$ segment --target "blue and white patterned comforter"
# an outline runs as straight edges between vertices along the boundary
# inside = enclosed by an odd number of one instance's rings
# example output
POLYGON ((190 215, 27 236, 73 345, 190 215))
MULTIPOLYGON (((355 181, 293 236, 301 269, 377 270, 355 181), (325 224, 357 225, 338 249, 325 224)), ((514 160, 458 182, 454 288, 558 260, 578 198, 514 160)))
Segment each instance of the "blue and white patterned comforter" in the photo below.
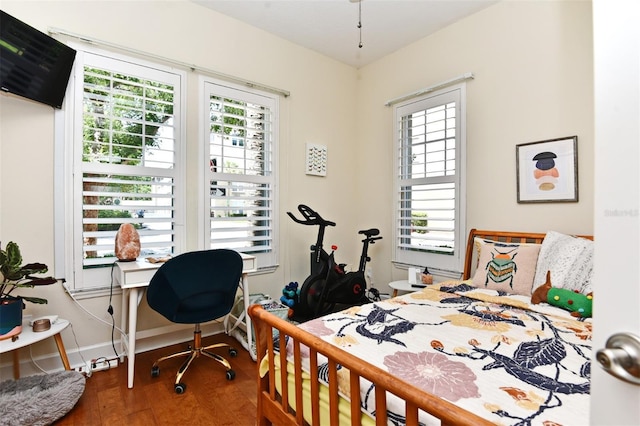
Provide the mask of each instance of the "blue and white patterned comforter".
MULTIPOLYGON (((590 319, 576 319, 567 312, 548 305, 531 305, 527 297, 510 295, 472 287, 467 282, 454 281, 428 287, 417 292, 386 300, 352 308, 304 323, 300 327, 391 373, 399 378, 498 424, 509 425, 588 425, 589 406, 591 338, 592 324, 590 319)), ((404 424, 404 406, 402 401, 394 397, 388 401, 388 417, 393 424, 404 424)), ((361 384, 363 398, 363 409, 375 416, 374 394, 370 383, 361 384)), ((420 421, 428 425, 433 420, 425 413, 420 421)), ((322 380, 325 369, 320 365, 319 372, 322 380)))

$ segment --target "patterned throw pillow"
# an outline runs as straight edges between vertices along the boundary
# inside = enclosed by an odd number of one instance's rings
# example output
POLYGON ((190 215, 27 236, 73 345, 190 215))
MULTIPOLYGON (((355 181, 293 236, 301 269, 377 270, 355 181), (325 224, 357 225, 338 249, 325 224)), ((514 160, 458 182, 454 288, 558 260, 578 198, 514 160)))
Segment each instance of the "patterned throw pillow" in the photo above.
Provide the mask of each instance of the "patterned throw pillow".
POLYGON ((534 282, 534 289, 545 283, 547 271, 551 271, 551 280, 553 287, 573 290, 585 294, 592 292, 593 259, 594 245, 593 241, 549 230, 544 239, 540 251, 534 282))
POLYGON ((473 286, 480 288, 484 288, 527 296, 531 296, 536 268, 537 259, 542 245, 529 243, 504 243, 476 238, 474 244, 479 252, 478 265, 473 278, 473 286))

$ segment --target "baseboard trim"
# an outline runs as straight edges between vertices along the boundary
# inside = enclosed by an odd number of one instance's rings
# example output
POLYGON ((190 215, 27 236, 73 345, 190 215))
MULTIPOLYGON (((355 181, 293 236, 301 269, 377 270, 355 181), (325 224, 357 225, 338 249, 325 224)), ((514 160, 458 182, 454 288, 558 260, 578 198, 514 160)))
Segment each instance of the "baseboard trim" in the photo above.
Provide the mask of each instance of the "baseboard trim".
MULTIPOLYGON (((193 340, 193 325, 174 324, 153 329, 139 331, 136 335, 136 354, 193 340)), ((86 361, 103 357, 112 358, 116 357, 111 340, 97 344, 78 348, 71 345, 74 340, 69 338, 70 334, 66 335, 66 331, 62 331, 62 335, 71 368, 75 368, 86 364, 86 361)), ((20 349, 20 376, 24 377, 36 374, 51 373, 64 370, 60 356, 57 351, 31 358, 28 346, 20 349)), ((0 365, 0 376, 4 379, 13 378, 13 355, 9 353, 4 353, 0 365)), ((205 337, 226 332, 221 321, 201 325, 202 336, 205 337)), ((126 354, 122 353, 120 341, 116 340, 115 345, 121 363, 126 361, 126 354)))

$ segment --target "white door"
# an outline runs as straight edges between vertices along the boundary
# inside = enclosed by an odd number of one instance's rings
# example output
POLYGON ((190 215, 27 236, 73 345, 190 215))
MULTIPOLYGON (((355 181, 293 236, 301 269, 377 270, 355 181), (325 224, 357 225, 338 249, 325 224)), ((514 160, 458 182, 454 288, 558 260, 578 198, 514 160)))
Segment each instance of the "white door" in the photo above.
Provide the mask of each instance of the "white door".
POLYGON ((595 251, 594 325, 591 401, 591 423, 595 425, 640 425, 640 388, 617 379, 605 372, 595 360, 595 351, 605 347, 606 340, 613 334, 627 332, 640 336, 640 229, 639 225, 640 157, 640 0, 593 0, 595 93, 595 204, 594 221, 595 251))

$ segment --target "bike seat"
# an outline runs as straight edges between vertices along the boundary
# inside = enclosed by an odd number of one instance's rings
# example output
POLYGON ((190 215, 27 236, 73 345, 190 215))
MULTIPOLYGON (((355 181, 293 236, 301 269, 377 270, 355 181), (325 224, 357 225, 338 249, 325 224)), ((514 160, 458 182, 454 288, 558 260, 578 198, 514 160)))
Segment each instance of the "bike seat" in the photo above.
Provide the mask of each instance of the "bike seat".
POLYGON ((368 237, 379 235, 380 231, 376 228, 372 228, 370 229, 365 230, 361 230, 360 229, 359 234, 363 234, 368 237))

